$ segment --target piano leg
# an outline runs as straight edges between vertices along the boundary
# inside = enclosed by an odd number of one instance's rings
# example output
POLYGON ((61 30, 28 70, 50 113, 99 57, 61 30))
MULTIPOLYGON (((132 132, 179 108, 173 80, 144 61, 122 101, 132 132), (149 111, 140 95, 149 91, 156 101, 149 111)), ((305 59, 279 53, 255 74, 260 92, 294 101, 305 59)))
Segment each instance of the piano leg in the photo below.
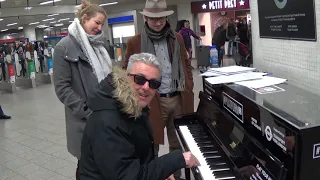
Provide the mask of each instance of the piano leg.
POLYGON ((191 180, 191 176, 190 178, 191 173, 189 168, 185 168, 185 176, 186 180, 191 180))

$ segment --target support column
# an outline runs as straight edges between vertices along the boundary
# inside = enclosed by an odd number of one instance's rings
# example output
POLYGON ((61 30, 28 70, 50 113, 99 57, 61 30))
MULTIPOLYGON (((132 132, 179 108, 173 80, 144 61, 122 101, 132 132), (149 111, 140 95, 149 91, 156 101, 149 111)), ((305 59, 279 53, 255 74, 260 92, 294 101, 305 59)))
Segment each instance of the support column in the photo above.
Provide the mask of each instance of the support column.
POLYGON ((23 27, 24 36, 25 38, 29 38, 30 43, 31 41, 35 41, 36 39, 36 34, 35 27, 33 26, 29 26, 27 25, 23 27))
POLYGON ((39 40, 44 40, 44 34, 45 36, 44 29, 42 28, 37 28, 35 29, 36 39, 39 40))

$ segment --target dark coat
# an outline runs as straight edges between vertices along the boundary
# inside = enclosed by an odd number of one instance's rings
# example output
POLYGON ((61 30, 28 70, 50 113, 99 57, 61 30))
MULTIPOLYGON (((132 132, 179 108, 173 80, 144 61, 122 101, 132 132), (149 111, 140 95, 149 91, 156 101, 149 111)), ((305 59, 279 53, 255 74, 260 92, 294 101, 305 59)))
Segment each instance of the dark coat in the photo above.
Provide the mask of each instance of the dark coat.
POLYGON ((227 31, 222 27, 224 26, 219 26, 221 27, 218 27, 215 31, 214 35, 212 39, 212 45, 216 45, 217 47, 218 48, 219 48, 225 45, 226 37, 226 35, 227 31))
MULTIPOLYGON (((183 39, 181 35, 177 33, 175 33, 180 46, 180 59, 182 63, 185 77, 185 91, 181 91, 182 103, 183 113, 185 114, 194 112, 194 97, 193 88, 194 84, 193 79, 191 62, 188 57, 187 52, 185 48, 183 39)), ((162 117, 162 113, 159 99, 160 98, 158 93, 153 99, 150 104, 150 121, 152 128, 155 141, 155 144, 164 144, 164 122, 162 117)), ((128 62, 130 56, 137 53, 141 53, 141 34, 139 33, 128 40, 125 58, 123 61, 122 68, 125 69, 127 68, 128 62)), ((171 40, 169 49, 169 53, 173 54, 175 46, 171 40)))
POLYGON ((180 150, 158 158, 154 158, 153 141, 152 131, 148 118, 148 107, 142 110, 137 102, 136 98, 133 94, 134 91, 129 82, 128 77, 124 71, 118 68, 114 68, 112 74, 100 82, 88 99, 88 106, 94 111, 87 123, 83 137, 82 144, 82 155, 80 161, 79 171, 81 180, 164 180, 177 170, 186 166, 182 153, 180 150))
POLYGON ((79 159, 81 155, 80 152, 81 140, 86 122, 92 111, 87 107, 86 100, 88 94, 91 88, 98 84, 98 81, 86 56, 81 50, 81 47, 73 37, 70 35, 61 40, 55 47, 53 59, 53 76, 55 91, 58 98, 65 106, 66 133, 67 137, 67 148, 70 153, 79 159))

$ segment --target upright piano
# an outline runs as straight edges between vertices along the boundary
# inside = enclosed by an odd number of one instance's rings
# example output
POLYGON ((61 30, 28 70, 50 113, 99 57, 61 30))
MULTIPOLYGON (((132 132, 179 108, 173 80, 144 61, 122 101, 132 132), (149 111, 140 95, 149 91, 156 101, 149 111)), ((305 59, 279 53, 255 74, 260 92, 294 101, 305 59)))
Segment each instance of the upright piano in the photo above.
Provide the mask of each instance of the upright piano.
MULTIPOLYGON (((277 86, 286 91, 270 93, 264 93, 242 86, 234 84, 212 85, 203 79, 203 90, 199 94, 200 101, 196 112, 192 114, 182 115, 175 118, 174 123, 177 135, 181 145, 185 151, 190 151, 197 157, 200 162, 201 166, 191 169, 193 176, 198 180, 227 180, 231 179, 248 180, 320 180, 320 97, 310 92, 305 91, 289 84, 282 84, 277 86)), ((186 169, 186 178, 190 180, 190 169, 186 169)))

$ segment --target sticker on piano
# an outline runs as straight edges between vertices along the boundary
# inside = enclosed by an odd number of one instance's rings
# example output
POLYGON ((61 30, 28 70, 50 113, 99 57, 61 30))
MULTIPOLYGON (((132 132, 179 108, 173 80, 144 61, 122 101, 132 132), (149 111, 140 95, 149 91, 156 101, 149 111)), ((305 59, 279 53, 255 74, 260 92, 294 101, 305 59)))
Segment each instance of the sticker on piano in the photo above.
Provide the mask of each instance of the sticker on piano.
POLYGON ((251 123, 254 127, 260 131, 262 131, 262 129, 258 123, 258 120, 252 117, 251 118, 251 123))
POLYGON ((319 144, 315 144, 313 150, 313 159, 315 159, 320 158, 320 142, 319 144))
POLYGON ((287 151, 285 137, 284 133, 280 131, 280 130, 275 127, 266 126, 265 129, 265 136, 268 141, 272 141, 284 151, 287 151))
POLYGON ((285 90, 277 86, 267 86, 269 87, 255 88, 251 88, 251 89, 260 94, 267 94, 280 92, 284 92, 285 90))
POLYGON ((239 102, 224 92, 223 93, 223 107, 228 111, 237 119, 241 122, 244 123, 243 110, 243 105, 239 102))

